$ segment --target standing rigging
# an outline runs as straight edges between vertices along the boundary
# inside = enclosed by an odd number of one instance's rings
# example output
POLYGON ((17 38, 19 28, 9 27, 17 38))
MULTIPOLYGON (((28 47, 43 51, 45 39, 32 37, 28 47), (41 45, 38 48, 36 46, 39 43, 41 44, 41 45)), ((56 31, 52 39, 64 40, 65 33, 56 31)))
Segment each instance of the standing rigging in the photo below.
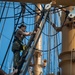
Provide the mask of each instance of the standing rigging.
POLYGON ((21 7, 22 19, 22 23, 24 23, 24 19, 25 7, 25 3, 20 2, 21 7))

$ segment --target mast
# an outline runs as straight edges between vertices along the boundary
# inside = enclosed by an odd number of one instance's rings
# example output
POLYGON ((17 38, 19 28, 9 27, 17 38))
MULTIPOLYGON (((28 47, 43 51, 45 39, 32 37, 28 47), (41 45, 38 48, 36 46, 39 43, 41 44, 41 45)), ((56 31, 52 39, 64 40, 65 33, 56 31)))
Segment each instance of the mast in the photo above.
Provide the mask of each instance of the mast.
MULTIPOLYGON (((60 68, 61 66, 62 71, 61 75, 75 75, 75 70, 74 72, 75 68, 75 18, 71 18, 70 20, 68 19, 66 19, 65 25, 62 29, 62 52, 59 57, 60 57, 61 61, 60 64, 60 68)), ((69 10, 71 10, 70 7, 69 10)), ((63 17, 62 16, 62 18, 63 18, 63 17)))
MULTIPOLYGON (((41 64, 42 56, 41 58, 42 54, 41 56, 41 51, 38 51, 42 49, 42 36, 40 36, 39 40, 36 46, 36 49, 39 49, 37 50, 35 50, 34 57, 34 75, 41 75, 42 71, 42 67, 40 66, 41 64)), ((35 20, 35 22, 37 22, 41 15, 41 12, 42 9, 41 4, 37 4, 36 12, 39 14, 40 14, 40 15, 36 15, 35 20)), ((40 29, 39 27, 38 30, 40 29)))

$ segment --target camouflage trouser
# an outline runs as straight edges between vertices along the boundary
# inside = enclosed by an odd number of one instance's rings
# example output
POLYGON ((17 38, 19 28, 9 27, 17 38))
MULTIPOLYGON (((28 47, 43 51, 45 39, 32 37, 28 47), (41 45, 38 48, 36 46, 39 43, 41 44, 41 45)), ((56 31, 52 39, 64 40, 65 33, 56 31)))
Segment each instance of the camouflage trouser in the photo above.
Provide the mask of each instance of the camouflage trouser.
POLYGON ((14 54, 14 61, 13 59, 14 63, 14 68, 17 68, 19 60, 20 60, 20 50, 21 44, 17 41, 15 41, 12 46, 12 50, 14 54))
POLYGON ((20 52, 18 51, 17 50, 14 54, 14 68, 17 68, 19 60, 20 60, 20 52))
MULTIPOLYGON (((24 48, 23 47, 18 41, 15 41, 12 46, 12 50, 14 54, 14 61, 13 59, 14 63, 14 68, 18 68, 21 63, 20 64, 21 60, 20 62, 21 55, 20 57, 20 51, 22 51, 22 57, 24 54, 24 59, 26 57, 27 53, 25 50, 23 51, 24 48)), ((23 60, 23 59, 22 58, 22 60, 23 60)))
POLYGON ((21 44, 17 41, 15 41, 12 46, 12 51, 15 52, 16 51, 20 51, 21 44))

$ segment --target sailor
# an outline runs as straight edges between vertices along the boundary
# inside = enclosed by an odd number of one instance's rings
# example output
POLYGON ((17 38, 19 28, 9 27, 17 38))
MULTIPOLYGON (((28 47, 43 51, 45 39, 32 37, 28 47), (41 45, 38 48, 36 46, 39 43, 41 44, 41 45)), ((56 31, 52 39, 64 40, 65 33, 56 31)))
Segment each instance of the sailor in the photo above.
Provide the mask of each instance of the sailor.
POLYGON ((14 41, 13 39, 12 49, 14 56, 14 68, 17 69, 18 63, 21 57, 20 55, 20 51, 23 50, 22 42, 25 37, 26 36, 30 36, 37 33, 35 32, 37 31, 31 32, 25 32, 26 28, 26 27, 23 23, 22 25, 17 28, 19 29, 15 32, 14 41))

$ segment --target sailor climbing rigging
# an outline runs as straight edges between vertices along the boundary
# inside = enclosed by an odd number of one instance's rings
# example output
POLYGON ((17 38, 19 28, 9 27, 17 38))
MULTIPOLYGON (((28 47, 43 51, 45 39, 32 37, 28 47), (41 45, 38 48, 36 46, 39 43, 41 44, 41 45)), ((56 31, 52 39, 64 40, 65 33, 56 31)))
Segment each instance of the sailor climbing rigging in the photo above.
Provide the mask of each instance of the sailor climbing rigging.
POLYGON ((14 68, 17 69, 18 69, 18 65, 21 57, 20 55, 20 51, 23 50, 22 41, 23 40, 25 36, 30 36, 36 33, 36 31, 32 32, 25 32, 26 28, 27 27, 23 24, 20 26, 19 27, 15 34, 13 42, 12 49, 14 56, 14 68))

